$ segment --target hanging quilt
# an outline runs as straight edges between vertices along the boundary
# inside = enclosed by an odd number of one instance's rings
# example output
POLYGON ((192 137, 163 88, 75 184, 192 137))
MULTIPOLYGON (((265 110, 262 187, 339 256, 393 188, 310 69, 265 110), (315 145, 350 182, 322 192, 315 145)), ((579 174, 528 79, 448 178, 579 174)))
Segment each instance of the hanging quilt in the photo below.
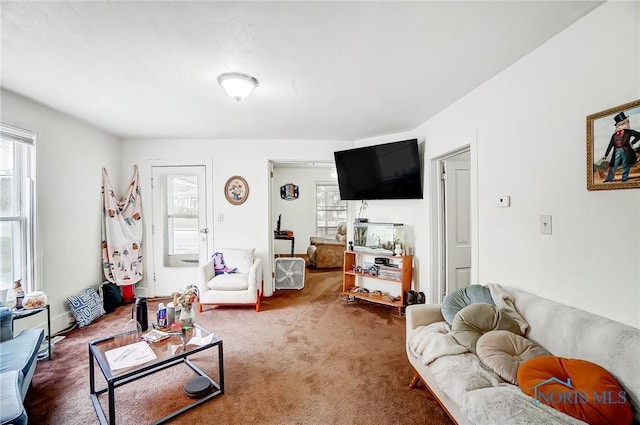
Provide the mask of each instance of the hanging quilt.
POLYGON ((104 276, 107 280, 121 286, 126 285, 131 285, 141 280, 143 274, 142 259, 142 246, 143 223, 141 213, 141 200, 137 165, 134 165, 134 174, 125 196, 119 202, 110 184, 107 171, 103 167, 103 177, 102 190, 104 219, 102 225, 102 251, 104 276))

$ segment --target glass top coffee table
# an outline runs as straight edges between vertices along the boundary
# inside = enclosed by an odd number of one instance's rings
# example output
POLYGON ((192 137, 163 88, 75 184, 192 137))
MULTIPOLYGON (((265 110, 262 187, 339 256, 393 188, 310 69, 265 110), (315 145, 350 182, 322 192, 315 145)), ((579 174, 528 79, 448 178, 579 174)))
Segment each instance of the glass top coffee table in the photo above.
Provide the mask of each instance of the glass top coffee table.
POLYGON ((161 424, 224 393, 223 348, 223 341, 196 324, 188 331, 180 333, 170 333, 169 337, 161 341, 150 343, 135 339, 135 334, 124 333, 104 338, 93 340, 88 343, 89 355, 90 395, 99 420, 101 424, 115 425, 115 389, 120 386, 165 369, 183 363, 190 367, 199 376, 208 379, 212 386, 211 392, 188 405, 154 422, 154 424, 161 424), (210 377, 188 359, 189 355, 217 347, 218 361, 218 383, 210 377), (107 383, 106 388, 96 389, 95 376, 95 365, 96 361, 107 383), (104 393, 108 393, 108 420, 99 401, 99 396, 104 393), (189 343, 197 340, 201 345, 189 343))

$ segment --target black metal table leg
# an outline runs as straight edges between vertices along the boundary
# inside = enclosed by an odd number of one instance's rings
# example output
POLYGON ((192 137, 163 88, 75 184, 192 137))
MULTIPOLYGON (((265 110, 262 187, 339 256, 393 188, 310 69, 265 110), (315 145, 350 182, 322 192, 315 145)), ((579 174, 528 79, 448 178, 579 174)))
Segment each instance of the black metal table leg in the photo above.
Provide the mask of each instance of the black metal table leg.
POLYGON ((51 330, 50 309, 50 308, 49 304, 46 305, 47 313, 48 334, 48 360, 52 360, 51 339, 52 339, 51 330))
POLYGON ((108 394, 109 416, 109 425, 115 425, 116 422, 115 417, 115 388, 114 384, 111 380, 108 384, 108 394))

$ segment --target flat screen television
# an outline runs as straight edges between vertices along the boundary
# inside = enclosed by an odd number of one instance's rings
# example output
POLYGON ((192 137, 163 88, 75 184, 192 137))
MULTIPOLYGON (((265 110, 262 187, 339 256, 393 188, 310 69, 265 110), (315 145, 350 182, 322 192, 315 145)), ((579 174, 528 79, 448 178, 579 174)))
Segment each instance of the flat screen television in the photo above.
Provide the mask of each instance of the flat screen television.
POLYGON ((371 200, 394 199, 423 199, 421 180, 421 163, 418 151, 417 139, 401 141, 334 152, 340 195, 342 200, 371 200))

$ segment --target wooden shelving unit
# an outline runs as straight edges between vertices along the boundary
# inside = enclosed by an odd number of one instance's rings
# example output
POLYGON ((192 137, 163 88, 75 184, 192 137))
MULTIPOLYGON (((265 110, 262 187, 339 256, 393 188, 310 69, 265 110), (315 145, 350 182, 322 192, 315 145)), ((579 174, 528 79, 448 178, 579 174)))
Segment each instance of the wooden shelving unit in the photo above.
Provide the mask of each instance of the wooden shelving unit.
POLYGON ((343 266, 343 286, 342 290, 344 295, 351 296, 355 298, 378 303, 398 308, 398 312, 402 314, 402 309, 404 305, 404 294, 411 289, 413 265, 413 256, 409 255, 403 256, 393 256, 362 252, 352 251, 345 251, 343 266), (401 271, 401 279, 395 279, 358 272, 353 271, 355 266, 362 266, 365 258, 370 258, 372 264, 375 258, 381 258, 388 258, 391 263, 396 264, 401 271), (398 285, 400 300, 391 300, 389 296, 372 294, 372 292, 364 293, 349 291, 349 288, 358 287, 365 287, 363 280, 372 279, 380 281, 389 282, 398 285))

